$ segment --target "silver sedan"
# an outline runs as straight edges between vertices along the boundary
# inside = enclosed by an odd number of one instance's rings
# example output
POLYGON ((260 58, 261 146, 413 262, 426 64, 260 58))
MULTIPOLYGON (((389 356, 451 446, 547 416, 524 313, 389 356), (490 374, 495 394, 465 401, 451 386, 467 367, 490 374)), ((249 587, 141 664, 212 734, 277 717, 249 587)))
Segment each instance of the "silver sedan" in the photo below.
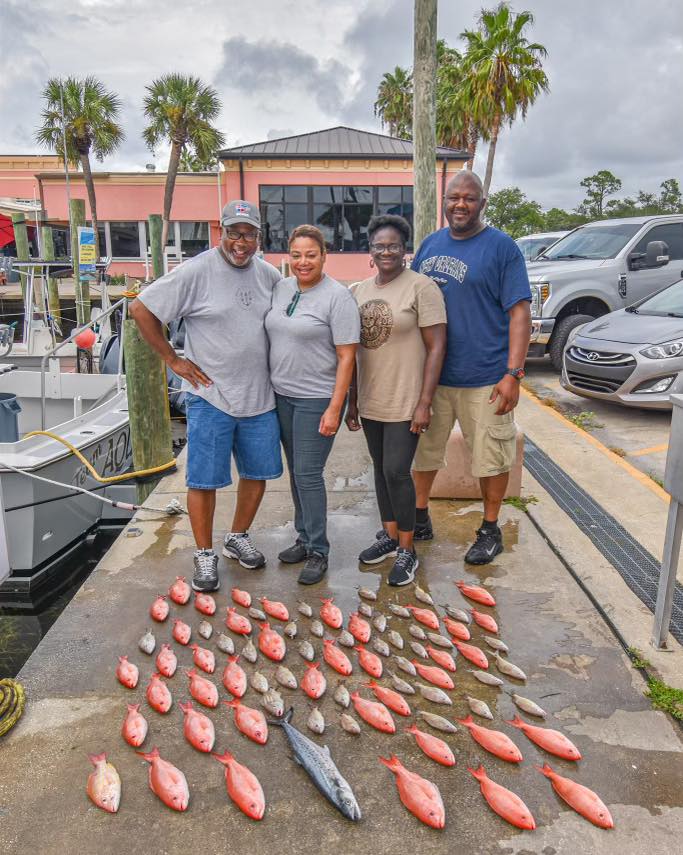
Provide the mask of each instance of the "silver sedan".
POLYGON ((629 406, 656 409, 671 409, 669 395, 683 393, 683 279, 633 306, 610 313, 577 328, 571 333, 564 351, 561 385, 579 396, 617 402, 629 406))

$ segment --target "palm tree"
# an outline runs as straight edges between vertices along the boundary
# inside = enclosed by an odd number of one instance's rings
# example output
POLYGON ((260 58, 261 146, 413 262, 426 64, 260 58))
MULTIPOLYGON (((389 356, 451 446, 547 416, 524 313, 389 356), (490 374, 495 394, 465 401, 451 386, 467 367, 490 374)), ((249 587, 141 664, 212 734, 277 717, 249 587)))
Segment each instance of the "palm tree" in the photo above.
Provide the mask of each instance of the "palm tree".
POLYGON ((42 94, 45 104, 42 113, 42 125, 36 133, 36 142, 55 151, 60 158, 75 166, 81 166, 87 191, 96 244, 96 251, 99 258, 98 225, 95 188, 90 164, 90 154, 93 153, 100 162, 118 148, 124 139, 124 133, 118 121, 121 102, 117 95, 107 91, 102 83, 94 77, 88 76, 83 81, 69 76, 64 82, 56 78, 49 79, 42 94), (66 154, 64 150, 64 136, 66 140, 66 154))
POLYGON ((389 135, 404 139, 410 139, 412 130, 412 112, 413 108, 412 77, 411 72, 396 65, 393 74, 389 72, 384 74, 377 90, 377 99, 374 104, 374 115, 380 118, 382 126, 388 125, 389 135))
POLYGON ((464 96, 471 105, 473 115, 478 126, 487 130, 490 140, 484 184, 485 196, 490 186, 496 147, 501 126, 505 122, 511 125, 520 112, 523 119, 540 93, 549 91, 548 79, 542 68, 541 60, 547 56, 547 50, 540 43, 529 43, 523 31, 534 22, 533 15, 527 11, 515 14, 505 2, 501 2, 494 10, 482 10, 477 31, 465 30, 461 35, 467 46, 463 64, 465 72, 464 96))
POLYGON ((181 156, 188 146, 199 162, 209 162, 224 143, 224 135, 210 123, 220 114, 222 105, 216 90, 209 86, 205 86, 199 78, 173 73, 162 76, 146 87, 148 94, 144 100, 144 112, 149 122, 143 133, 144 140, 152 152, 160 142, 170 142, 171 150, 164 193, 162 239, 162 246, 166 245, 174 189, 181 156))

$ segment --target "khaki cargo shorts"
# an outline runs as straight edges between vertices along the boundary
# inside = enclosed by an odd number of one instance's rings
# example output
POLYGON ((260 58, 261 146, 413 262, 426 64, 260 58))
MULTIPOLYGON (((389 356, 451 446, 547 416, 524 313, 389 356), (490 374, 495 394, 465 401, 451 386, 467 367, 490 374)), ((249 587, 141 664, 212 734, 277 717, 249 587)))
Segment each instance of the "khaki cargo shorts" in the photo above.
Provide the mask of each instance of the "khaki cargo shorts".
POLYGON ((472 476, 477 477, 493 476, 510 471, 516 456, 516 430, 513 413, 495 415, 500 402, 488 403, 494 385, 473 388, 438 386, 432 402, 432 416, 429 429, 420 437, 412 469, 419 471, 429 471, 446 468, 446 447, 455 422, 459 423, 465 441, 472 457, 472 476))

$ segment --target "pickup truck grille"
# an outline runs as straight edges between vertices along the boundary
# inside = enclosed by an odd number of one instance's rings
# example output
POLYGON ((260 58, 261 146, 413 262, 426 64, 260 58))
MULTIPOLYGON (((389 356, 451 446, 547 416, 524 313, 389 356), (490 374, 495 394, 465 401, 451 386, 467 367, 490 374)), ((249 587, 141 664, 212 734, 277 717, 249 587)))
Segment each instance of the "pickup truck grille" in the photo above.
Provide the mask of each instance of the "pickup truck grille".
POLYGON ((583 348, 573 345, 568 349, 568 354, 574 361, 591 365, 627 366, 628 365, 635 366, 636 362, 635 358, 631 354, 625 353, 617 353, 598 351, 583 348))

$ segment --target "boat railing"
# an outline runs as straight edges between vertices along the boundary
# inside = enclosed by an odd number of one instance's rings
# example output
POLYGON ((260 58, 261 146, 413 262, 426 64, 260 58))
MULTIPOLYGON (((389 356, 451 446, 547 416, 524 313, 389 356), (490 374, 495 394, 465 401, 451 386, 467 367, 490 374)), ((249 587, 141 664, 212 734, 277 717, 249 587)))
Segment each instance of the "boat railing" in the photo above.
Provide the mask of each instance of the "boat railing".
MULTIPOLYGON (((41 430, 46 430, 46 372, 48 360, 67 344, 74 343, 75 338, 84 331, 93 327, 120 308, 122 312, 122 328, 127 315, 127 298, 125 297, 114 303, 110 307, 87 323, 76 329, 66 338, 47 351, 41 360, 41 430)), ((123 374, 123 335, 121 335, 120 340, 117 376, 117 391, 121 391, 123 374)))

